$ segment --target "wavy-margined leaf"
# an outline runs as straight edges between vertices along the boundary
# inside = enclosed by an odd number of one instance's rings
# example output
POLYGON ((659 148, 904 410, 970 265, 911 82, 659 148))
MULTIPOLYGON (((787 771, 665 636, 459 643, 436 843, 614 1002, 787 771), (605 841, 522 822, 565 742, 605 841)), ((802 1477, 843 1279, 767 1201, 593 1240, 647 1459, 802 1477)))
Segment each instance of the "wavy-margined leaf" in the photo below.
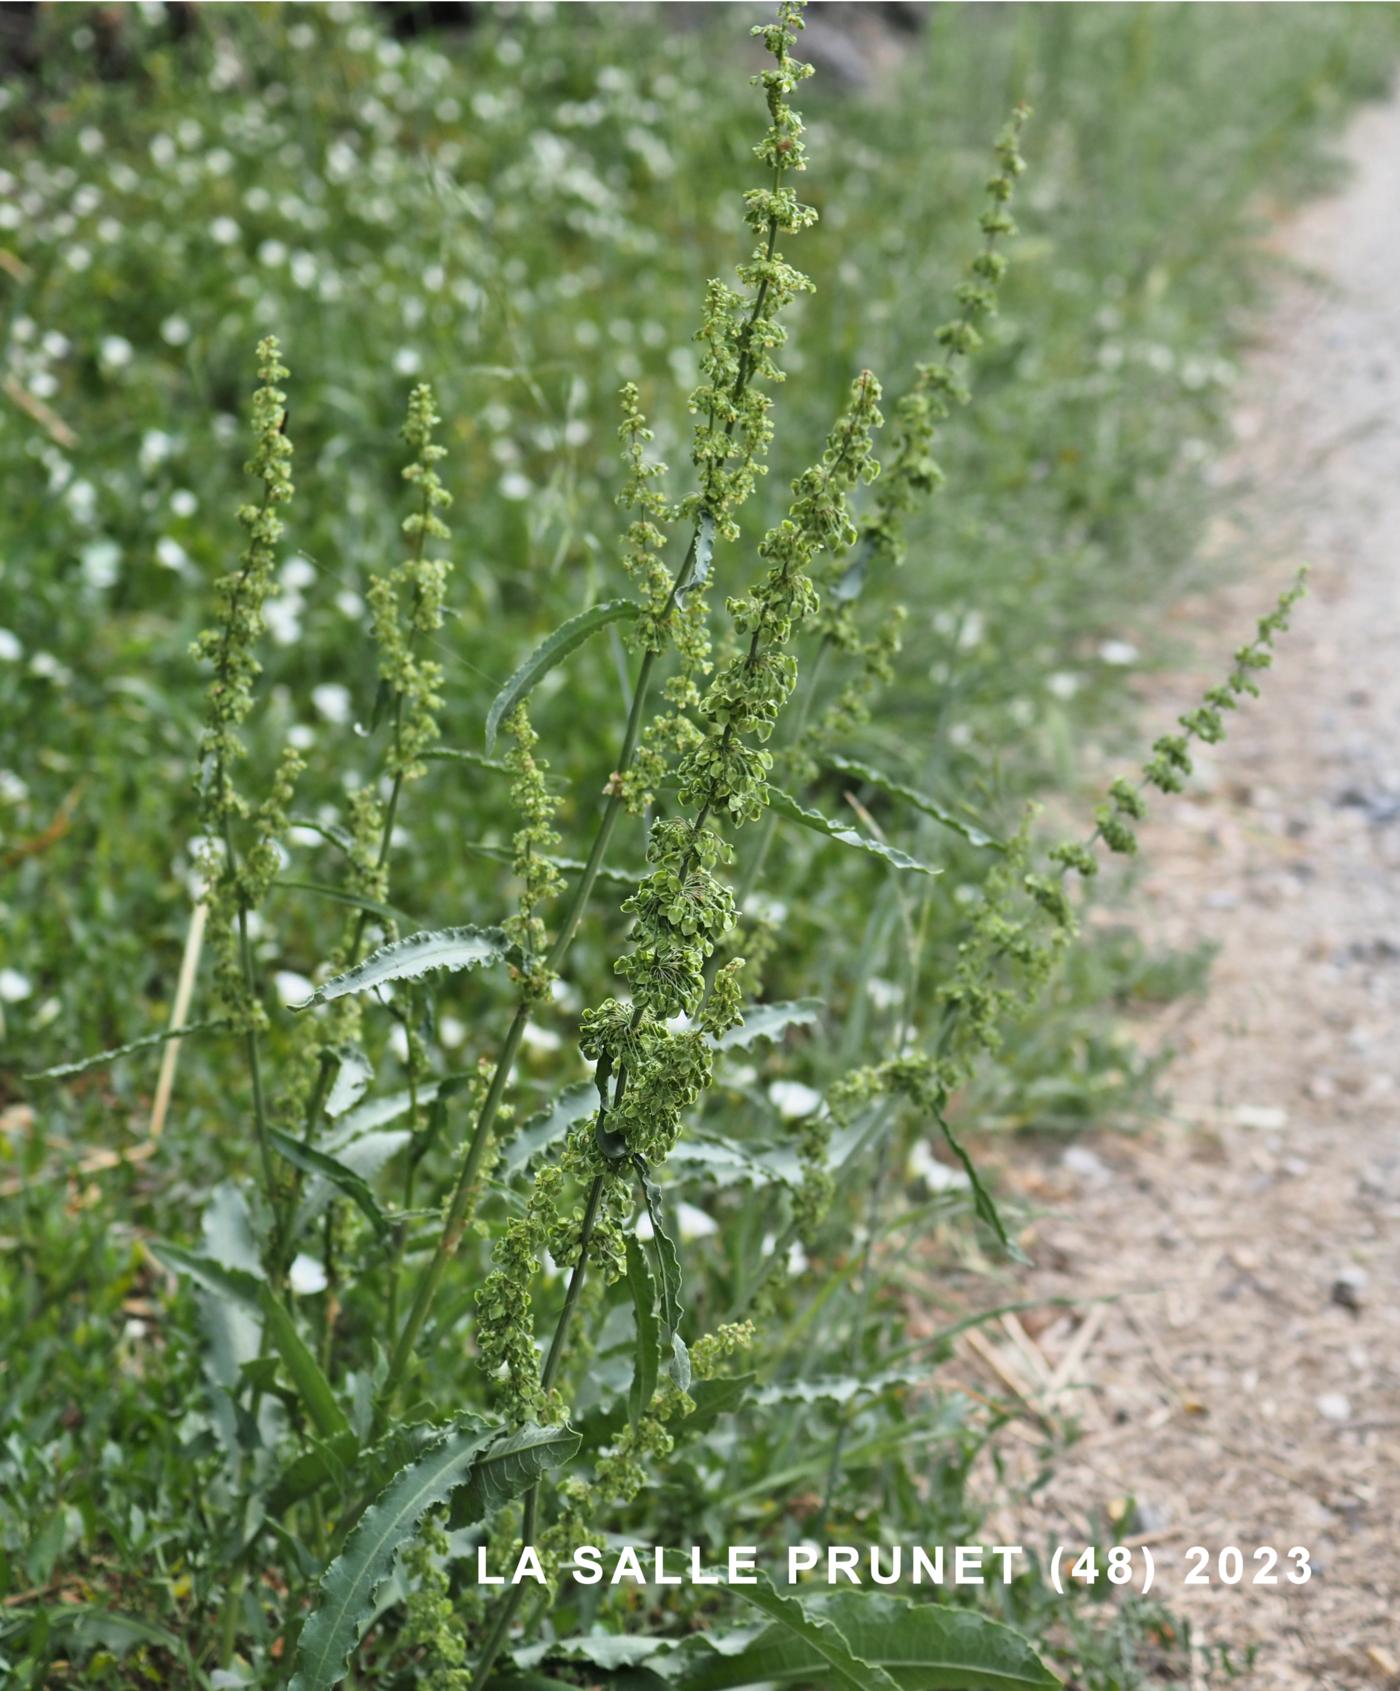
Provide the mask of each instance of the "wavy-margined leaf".
POLYGON ((493 748, 500 724, 545 675, 598 630, 616 621, 635 619, 639 614, 639 606, 631 600, 614 600, 598 604, 566 621, 545 638, 513 673, 492 702, 486 721, 486 748, 489 753, 493 748))
POLYGON ((326 1438, 349 1431, 349 1423, 316 1360, 299 1335, 292 1318, 266 1281, 247 1271, 232 1268, 166 1241, 152 1243, 152 1254, 173 1271, 187 1276, 212 1296, 227 1298, 262 1315, 267 1332, 314 1427, 326 1438))
POLYGON ((437 970, 462 971, 507 959, 514 950, 502 928, 459 927, 419 932, 379 948, 354 967, 323 982, 306 1001, 287 1006, 297 1011, 353 993, 366 992, 396 981, 414 979, 437 970))
POLYGON ((898 1686, 884 1668, 859 1656, 837 1623, 797 1597, 779 1593, 767 1576, 760 1573, 752 1585, 737 1585, 732 1588, 748 1602, 766 1614, 813 1663, 823 1664, 823 1685, 843 1691, 898 1691, 898 1686))
POLYGON ((597 1092, 591 1079, 565 1087, 549 1106, 529 1117, 505 1146, 498 1167, 499 1173, 506 1178, 527 1170, 538 1157, 567 1133, 570 1127, 590 1116, 597 1107, 597 1092))
POLYGON ((992 1230, 1007 1253, 1016 1260, 1025 1263, 1028 1259, 1007 1233, 994 1201, 983 1183, 969 1154, 953 1132, 941 1109, 934 1107, 933 1115, 950 1149, 958 1159, 967 1175, 972 1190, 977 1214, 992 1230))
MULTIPOLYGON (((903 1691, 1055 1691, 1061 1683, 1039 1658, 1032 1646, 1013 1629, 975 1612, 929 1601, 918 1602, 881 1593, 851 1592, 805 1596, 799 1601, 804 1614, 830 1620, 854 1658, 903 1691)), ((675 1691, 732 1691, 751 1686, 825 1686, 849 1683, 836 1678, 826 1658, 778 1620, 758 1633, 694 1635, 669 1656, 652 1657, 649 1663, 675 1691)), ((749 1598, 758 1587, 735 1588, 749 1598)))
POLYGON ((846 1375, 820 1376, 767 1385, 753 1392, 750 1400, 760 1407, 771 1407, 789 1403, 807 1403, 828 1402, 841 1405, 863 1395, 876 1395, 892 1387, 916 1384, 928 1375, 908 1371, 887 1370, 865 1377, 846 1375))
POLYGON ((688 1134, 679 1141, 667 1157, 667 1167, 677 1181, 705 1181, 717 1187, 744 1185, 757 1188, 773 1185, 796 1185, 800 1179, 800 1166, 794 1154, 785 1151, 783 1163, 760 1152, 753 1152, 741 1143, 716 1135, 688 1134))
POLYGON ((792 1001, 782 1001, 745 1008, 742 1022, 712 1040, 715 1048, 721 1050, 748 1049, 760 1039, 777 1040, 789 1027, 816 1023, 824 1006, 821 1000, 808 998, 792 1001))
POLYGON ((268 1137, 271 1144, 284 1159, 307 1175, 319 1175, 352 1201, 361 1210, 381 1241, 390 1239, 393 1228, 363 1176, 346 1163, 277 1129, 268 1128, 268 1137))
POLYGON ((653 1280, 643 1247, 636 1237, 629 1234, 626 1240, 627 1278, 633 1301, 635 1328, 635 1350, 634 1371, 629 1393, 629 1417, 634 1430, 650 1405, 657 1384, 660 1333, 656 1313, 656 1294, 653 1280))
POLYGON ((105 1065, 130 1054, 178 1039, 229 1027, 228 1020, 221 1018, 199 1021, 138 1038, 123 1045, 79 1059, 56 1065, 41 1071, 25 1074, 22 1078, 29 1081, 60 1079, 79 1074, 94 1067, 105 1065))
POLYGON ((689 570, 685 572, 676 592, 677 603, 684 604, 694 592, 703 591, 709 580, 713 567, 713 556, 716 536, 714 518, 709 512, 703 512, 696 530, 689 570))
MULTIPOLYGON (((599 881, 634 890, 647 871, 603 863, 594 871, 599 881)), ((515 855, 511 849, 482 842, 461 841, 458 848, 466 853, 504 864, 512 863, 515 855)), ((570 874, 582 871, 586 866, 584 860, 552 854, 541 854, 544 862, 565 873, 570 874)))
POLYGON ((954 831, 975 846, 1004 850, 1004 844, 974 824, 950 811, 935 800, 911 787, 894 780, 868 764, 839 755, 830 754, 824 759, 828 766, 835 771, 849 776, 909 804, 918 811, 954 831))
POLYGON ((457 1486, 463 1483, 479 1455, 491 1442, 494 1432, 451 1426, 396 1475, 364 1511, 338 1556, 327 1566, 299 1639, 290 1691, 328 1691, 346 1676, 350 1658, 373 1614, 375 1593, 390 1571, 396 1552, 410 1539, 427 1510, 446 1501, 457 1486))
POLYGON ((505 761, 471 749, 436 746, 424 750, 419 755, 426 761, 453 761, 462 762, 497 773, 511 774, 510 765, 505 761))
MULTIPOLYGON (((442 1428, 424 1421, 396 1426, 372 1445, 361 1450, 352 1433, 317 1442, 293 1459, 279 1476, 268 1499, 269 1514, 277 1515, 329 1484, 336 1484, 344 1493, 353 1486, 360 1495, 382 1489, 399 1470, 407 1466, 441 1433, 442 1428)), ((460 1429, 472 1424, 482 1431, 491 1430, 481 1418, 458 1413, 456 1424, 460 1429)))
POLYGON ((543 1473, 570 1461, 580 1446, 580 1437, 572 1428, 547 1428, 528 1423, 498 1439, 474 1464, 464 1484, 454 1495, 449 1521, 454 1532, 485 1519, 509 1501, 523 1494, 543 1473))
POLYGON ((653 1230, 653 1242, 657 1260, 661 1319, 672 1357, 669 1369, 672 1378, 681 1391, 687 1391, 691 1382, 690 1357, 679 1330, 683 1310, 681 1302, 682 1277, 678 1252, 664 1225, 661 1191, 649 1177, 643 1173, 641 1182, 648 1214, 653 1230))
POLYGON ((324 1114, 331 1120, 339 1119, 362 1098, 374 1076, 373 1066, 364 1052, 355 1045, 343 1045, 334 1051, 337 1064, 334 1078, 324 1104, 324 1114))
POLYGON ((793 796, 770 785, 767 790, 768 807, 780 817, 790 820, 840 843, 863 851, 880 858, 893 867, 931 875, 941 874, 942 870, 920 860, 897 848, 848 826, 833 821, 814 809, 803 806, 793 796))

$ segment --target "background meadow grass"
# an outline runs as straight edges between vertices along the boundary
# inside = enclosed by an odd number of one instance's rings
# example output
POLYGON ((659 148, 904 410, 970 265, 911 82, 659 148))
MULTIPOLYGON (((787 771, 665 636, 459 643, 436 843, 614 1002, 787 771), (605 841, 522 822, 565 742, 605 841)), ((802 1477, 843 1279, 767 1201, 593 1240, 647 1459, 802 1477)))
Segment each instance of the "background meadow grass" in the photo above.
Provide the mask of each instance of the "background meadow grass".
MULTIPOLYGON (((581 606, 620 592, 616 388, 635 379, 664 459, 683 464, 702 283, 740 255, 736 195, 749 184, 758 105, 742 74, 749 7, 711 7, 683 24, 651 7, 480 8, 469 31, 395 39, 379 11, 338 6, 204 8, 184 30, 163 8, 42 8, 30 62, 0 88, 0 858, 0 1179, 13 1180, 0 1221, 0 1594, 40 1593, 0 1619, 0 1656, 19 1684, 159 1682, 169 1644, 101 1636, 95 1658, 36 1616, 64 1580, 181 1640, 197 1635, 206 1594, 190 1522, 216 1523, 223 1501, 202 1476, 201 1367, 188 1309, 173 1317, 135 1243, 149 1231, 192 1235, 209 1189, 253 1164, 237 1053, 209 1040, 186 1045, 166 1143, 152 1161, 69 1183, 73 1155, 141 1139, 159 1056, 149 1053, 56 1088, 21 1075, 164 1027, 188 924, 196 806, 190 777, 204 683, 188 650, 236 548, 253 343, 276 332, 289 362, 295 482, 252 761, 265 771, 289 734, 309 755, 297 814, 333 827, 357 774, 377 683, 364 637, 366 576, 402 549, 401 419, 409 386, 430 377, 443 413, 454 533, 443 744, 478 749, 488 703, 529 645, 581 606)), ((894 396, 931 343, 970 252, 991 139, 1015 98, 1035 106, 1002 311, 940 450, 948 487, 917 521, 904 570, 870 590, 910 609, 898 678, 849 751, 997 829, 1012 829, 1027 798, 1076 799, 1084 744, 1130 745, 1133 670, 1157 659, 1150 613, 1180 587, 1205 524, 1249 306, 1267 271, 1253 240, 1267 215, 1327 180, 1327 140, 1356 101, 1384 90, 1399 34, 1390 6, 935 7, 874 88, 843 91, 829 75, 803 87, 812 164, 801 191, 823 214, 799 255, 820 291, 794 308, 772 471, 730 556, 743 561, 818 445, 853 370, 870 366, 894 396)), ((711 1104, 779 1129, 784 1084, 816 1089, 911 1013, 907 913, 878 864, 787 833, 762 907, 774 926, 764 994, 825 1000, 834 1036, 762 1051, 711 1104)), ((1155 958, 1113 932, 1081 950, 963 1116, 1048 1130, 1132 1115, 1153 1075, 1118 1025, 1121 1006, 1189 986, 1200 960, 1155 958)), ((510 895, 499 853, 515 826, 503 781, 445 760, 410 794, 391 898, 419 926, 497 919, 510 895)), ((870 1425, 856 1449, 854 1529, 872 1536, 917 1516, 926 1542, 971 1530, 960 1478, 987 1429, 953 1396, 870 1425)), ((625 691, 625 653, 597 643, 532 699, 567 838, 592 827, 625 691)), ((569 1012, 605 977, 625 926, 605 897, 572 953, 561 1011, 525 1053, 518 1116, 581 1074, 569 1012)), ((947 871, 927 909, 919 981, 946 973, 982 869, 970 846, 880 799, 875 821, 947 871)), ((737 1496, 759 1530, 773 1521, 766 1476, 800 1466, 801 1430, 757 1426, 692 1477, 695 1495, 737 1496)), ((279 892, 255 936, 268 978, 312 975, 339 922, 326 904, 279 892)), ((445 1071, 473 1063, 508 1005, 507 987, 477 975, 440 991, 433 1058, 445 1071)), ((745 1272, 740 1244, 690 1265, 700 1307, 722 1314, 745 1272)), ((1006 1599, 1014 1618, 1055 1640, 1078 1627, 1032 1582, 1006 1599)), ((1135 1684, 1131 1645, 1109 1640, 1098 1662, 1072 1643, 1084 1685, 1135 1684)), ((300 828, 286 877, 330 881, 334 848, 300 828)), ((395 1086, 396 1045, 381 1028, 377 1086, 395 1086)), ((619 835, 618 862, 639 865, 644 837, 636 823, 619 835)), ((774 1321, 803 1321, 801 1281, 774 1321)), ((830 781, 819 802, 840 814, 844 787, 830 781)))

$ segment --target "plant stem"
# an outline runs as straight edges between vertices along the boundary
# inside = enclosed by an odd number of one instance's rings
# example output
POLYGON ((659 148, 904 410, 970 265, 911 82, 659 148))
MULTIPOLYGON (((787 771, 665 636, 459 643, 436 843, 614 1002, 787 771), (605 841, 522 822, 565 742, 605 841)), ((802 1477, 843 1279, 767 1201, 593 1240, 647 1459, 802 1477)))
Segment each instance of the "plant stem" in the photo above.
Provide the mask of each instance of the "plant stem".
MULTIPOLYGON (((245 1030, 245 1045, 252 1088, 255 1130, 264 1185, 271 1213, 273 1233, 269 1257, 275 1273, 280 1273, 286 1222, 278 1195, 271 1149, 256 1027, 251 1020, 245 1030)), ((257 1002, 256 976, 248 925, 248 909, 240 896, 237 915, 240 956, 247 1002, 246 1012, 251 1018, 257 1002)), ((236 860, 230 816, 225 810, 224 823, 225 845, 230 873, 236 875, 236 860)))
MULTIPOLYGON (((531 1013, 531 1005, 523 999, 517 1007, 500 1050, 489 1091, 483 1101, 432 1258, 421 1274, 409 1312, 395 1346, 381 1392, 375 1426, 382 1427, 448 1265, 458 1248, 466 1225, 476 1185, 495 1122, 531 1013)), ((625 801, 619 791, 612 791, 600 820, 590 852, 545 963, 550 972, 557 972, 566 957, 597 878, 625 801)), ((647 650, 640 665, 615 773, 625 773, 635 754, 656 654, 647 650)), ((672 599, 685 588, 694 567, 700 529, 699 520, 672 589, 672 599)))
MULTIPOLYGON (((448 1265, 460 1245, 476 1185, 495 1121, 532 1010, 523 999, 517 1008, 498 1057, 492 1083, 478 1117, 432 1258, 420 1277, 409 1313, 391 1356, 375 1416, 376 1429, 383 1426, 448 1265)), ((562 966, 586 907, 625 801, 614 780, 591 848, 545 964, 554 973, 562 966)), ((731 414, 725 426, 725 435, 732 439, 738 422, 738 405, 754 374, 753 337, 771 289, 767 275, 760 282, 741 332, 738 365, 730 394, 731 414)), ((649 649, 643 655, 633 693, 622 746, 612 775, 625 776, 636 750, 657 653, 649 649)), ((707 482, 684 558, 673 579, 663 612, 669 612, 692 581, 703 526, 711 520, 712 486, 707 482)), ((770 262, 776 249, 778 219, 769 218, 764 252, 770 262)), ((781 183, 782 169, 775 165, 774 187, 781 183)))

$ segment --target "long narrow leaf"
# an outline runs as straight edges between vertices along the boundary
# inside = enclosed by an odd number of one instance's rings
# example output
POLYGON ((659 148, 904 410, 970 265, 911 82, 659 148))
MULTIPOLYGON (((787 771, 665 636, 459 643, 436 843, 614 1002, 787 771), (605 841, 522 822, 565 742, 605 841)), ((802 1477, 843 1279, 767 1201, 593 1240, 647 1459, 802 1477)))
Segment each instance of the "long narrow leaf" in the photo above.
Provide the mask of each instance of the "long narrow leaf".
POLYGON ((656 1291, 644 1250, 635 1236, 629 1235, 626 1241, 627 1277, 633 1301, 636 1336, 634 1370, 629 1395, 629 1416, 634 1430, 650 1405, 657 1383, 659 1351, 659 1327, 655 1307, 656 1291))
POLYGON ((483 753, 471 749, 436 746, 424 750, 420 755, 424 760, 451 761, 464 762, 497 773, 510 773, 510 765, 501 759, 490 757, 483 753))
POLYGON ((22 1078, 28 1081, 59 1079, 78 1074, 94 1067, 105 1065, 125 1056, 169 1041, 224 1028, 229 1025, 226 1019, 212 1019, 200 1021, 138 1038, 121 1046, 33 1073, 25 1074, 22 1078))
MULTIPOLYGON (((634 890, 646 871, 603 863, 596 870, 597 879, 607 883, 634 890)), ((504 864, 512 863, 515 855, 510 848, 473 841, 462 841, 459 848, 469 854, 504 864)), ((541 854, 542 861, 563 872, 572 874, 582 871, 586 866, 583 860, 552 854, 541 854)))
POLYGON ((565 1088, 548 1107, 530 1116, 506 1144, 498 1167, 500 1175, 508 1177, 527 1170, 538 1157, 565 1135, 570 1127, 587 1118, 597 1107, 597 1092, 591 1080, 585 1080, 565 1088))
POLYGON ((301 1632, 290 1691, 327 1691, 345 1677, 351 1656, 372 1616, 376 1590, 390 1572, 394 1557, 429 1509, 446 1501, 494 1435, 474 1426, 466 1430, 452 1426, 397 1475, 365 1510, 340 1554, 332 1561, 322 1578, 313 1608, 301 1632))
POLYGON ((380 1240, 387 1240, 392 1234, 392 1227, 362 1175, 340 1160, 310 1145, 306 1145, 280 1130, 268 1128, 268 1137, 272 1145, 284 1159, 306 1174, 321 1176, 355 1203, 371 1224, 380 1240))
POLYGON ((307 892, 337 904, 363 911, 376 917, 381 921, 396 926, 400 924, 412 924, 414 918, 392 906, 356 893, 334 884, 307 879, 280 877, 272 884, 286 890, 307 892))
POLYGON ((941 874, 941 870, 871 836, 866 835, 851 827, 836 823, 816 810, 805 807, 789 794, 770 785, 767 790, 768 805, 774 813, 838 842, 878 857, 895 868, 931 875, 941 874))
POLYGON ((644 1173, 641 1182, 648 1214, 653 1232, 653 1241, 657 1259, 661 1319, 672 1358, 669 1369, 672 1378, 681 1391, 687 1391, 691 1383, 691 1367, 689 1354, 679 1331, 683 1311, 681 1301, 682 1278, 678 1252, 664 1225, 661 1189, 644 1173))
POLYGON ((639 614, 639 606, 631 600, 615 600, 598 604, 568 620, 557 628, 540 643, 510 677, 492 702, 486 721, 486 748, 488 753, 492 751, 501 722, 537 684, 541 678, 602 627, 623 619, 635 619, 639 614))
POLYGON ((502 929, 463 926, 416 933, 379 948, 356 966, 322 983, 308 999, 288 1007, 297 1011, 353 993, 370 991, 395 981, 413 979, 436 970, 463 971, 510 957, 513 947, 502 929))
POLYGON ((1003 843, 926 795, 885 775, 868 764, 839 755, 831 754, 824 759, 831 769, 856 779, 908 804, 925 815, 956 832, 974 846, 1005 850, 1003 843))
POLYGON ((968 1177, 973 1194, 977 1214, 992 1230, 1007 1253, 1015 1259, 1023 1263, 1028 1260, 1007 1233, 996 1205, 983 1182, 969 1154, 953 1132, 941 1109, 935 1107, 933 1113, 946 1142, 961 1164, 968 1177))

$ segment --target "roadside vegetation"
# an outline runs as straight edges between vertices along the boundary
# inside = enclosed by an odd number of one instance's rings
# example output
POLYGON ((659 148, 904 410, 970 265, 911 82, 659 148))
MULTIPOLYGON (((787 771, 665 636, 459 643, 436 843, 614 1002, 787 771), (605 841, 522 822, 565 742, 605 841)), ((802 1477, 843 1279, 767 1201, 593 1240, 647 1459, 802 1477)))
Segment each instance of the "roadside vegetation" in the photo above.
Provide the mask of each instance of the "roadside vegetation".
POLYGON ((806 76, 801 11, 785 5, 748 43, 749 8, 713 7, 692 34, 652 7, 485 8, 462 34, 392 36, 381 11, 330 7, 43 8, 28 59, 1 87, 0 741, 0 1666, 16 1685, 401 1686, 1041 1685, 1171 1683, 1191 1643, 1158 1605, 1061 1601, 1039 1570, 935 1604, 872 1592, 475 1588, 477 1543, 507 1567, 523 1539, 555 1574, 576 1544, 966 1543, 979 1529, 965 1474, 1007 1413, 938 1380, 953 1328, 917 1343, 903 1330, 911 1293, 938 1302, 937 1267, 1015 1253, 1023 1223, 977 1170, 990 1136, 1136 1119, 1158 1078, 1120 1026, 1123 1008, 1198 984, 1205 958, 1156 956, 1110 929, 1075 938, 1089 881, 1251 700, 1295 595, 1242 631, 1235 668, 1173 723, 1135 720, 1131 676, 1165 656, 1149 629, 1197 557, 1250 303, 1264 278, 1259 220, 1324 181, 1336 123, 1388 79, 1398 33, 1390 8, 1220 7, 942 8, 865 93, 806 76))

